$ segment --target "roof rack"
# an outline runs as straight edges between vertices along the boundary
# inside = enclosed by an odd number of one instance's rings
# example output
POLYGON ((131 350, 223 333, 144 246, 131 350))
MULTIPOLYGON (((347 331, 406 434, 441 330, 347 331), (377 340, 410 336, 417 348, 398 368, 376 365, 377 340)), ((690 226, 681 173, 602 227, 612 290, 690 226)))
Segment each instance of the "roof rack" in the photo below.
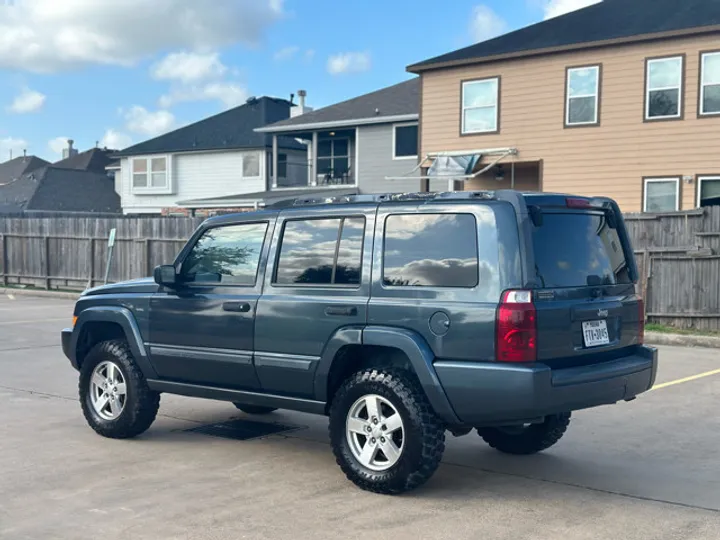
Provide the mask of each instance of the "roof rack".
POLYGON ((494 191, 459 191, 457 192, 424 192, 369 194, 349 195, 317 198, 307 197, 284 200, 269 206, 266 208, 280 208, 336 204, 351 204, 374 203, 426 201, 474 200, 478 199, 489 200, 497 198, 494 191))

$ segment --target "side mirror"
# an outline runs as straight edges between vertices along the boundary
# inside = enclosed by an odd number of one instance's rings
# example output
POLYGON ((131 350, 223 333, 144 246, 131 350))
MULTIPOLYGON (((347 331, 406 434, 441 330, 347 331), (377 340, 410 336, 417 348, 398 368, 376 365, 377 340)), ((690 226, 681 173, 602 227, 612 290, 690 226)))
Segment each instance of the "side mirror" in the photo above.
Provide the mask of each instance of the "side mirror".
POLYGON ((176 271, 174 265, 163 265, 157 266, 154 270, 154 281, 158 284, 164 286, 174 288, 177 284, 178 280, 176 271))

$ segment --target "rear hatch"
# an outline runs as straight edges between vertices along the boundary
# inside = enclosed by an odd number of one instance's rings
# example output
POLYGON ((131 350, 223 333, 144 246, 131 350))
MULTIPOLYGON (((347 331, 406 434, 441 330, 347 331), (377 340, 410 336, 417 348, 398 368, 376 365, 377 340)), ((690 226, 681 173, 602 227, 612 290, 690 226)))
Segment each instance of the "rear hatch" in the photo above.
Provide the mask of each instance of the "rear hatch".
POLYGON ((623 222, 616 205, 593 208, 587 199, 568 199, 565 206, 530 206, 533 224, 532 231, 536 287, 533 292, 537 321, 537 360, 556 368, 571 367, 607 361, 629 354, 643 339, 643 305, 635 290, 633 254, 625 233, 623 222))

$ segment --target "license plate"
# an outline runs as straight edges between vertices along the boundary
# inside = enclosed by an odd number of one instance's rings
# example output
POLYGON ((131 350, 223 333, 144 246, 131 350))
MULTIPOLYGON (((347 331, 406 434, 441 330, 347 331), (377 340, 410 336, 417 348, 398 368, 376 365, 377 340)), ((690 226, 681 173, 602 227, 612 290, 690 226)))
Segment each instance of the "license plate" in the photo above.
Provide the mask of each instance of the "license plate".
POLYGON ((600 320, 598 321, 588 321, 582 323, 583 335, 586 348, 610 344, 609 343, 609 337, 606 320, 600 320))

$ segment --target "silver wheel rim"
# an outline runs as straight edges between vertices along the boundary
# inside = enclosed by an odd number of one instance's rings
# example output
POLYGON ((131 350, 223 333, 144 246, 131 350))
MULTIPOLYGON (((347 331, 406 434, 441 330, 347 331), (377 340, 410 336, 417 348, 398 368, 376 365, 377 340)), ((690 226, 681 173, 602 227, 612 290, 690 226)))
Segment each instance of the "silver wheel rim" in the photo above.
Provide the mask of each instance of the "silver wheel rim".
POLYGON ((360 397, 351 407, 346 418, 346 437, 351 451, 355 459, 363 466, 374 471, 386 471, 395 465, 401 457, 404 445, 404 427, 402 419, 396 408, 386 399, 378 395, 371 394, 360 397))
POLYGON ((93 371, 90 381, 90 396, 92 405, 96 413, 102 418, 106 420, 115 420, 120 416, 124 408, 127 396, 126 382, 119 368, 115 363, 108 361, 104 361, 97 365, 93 371))

